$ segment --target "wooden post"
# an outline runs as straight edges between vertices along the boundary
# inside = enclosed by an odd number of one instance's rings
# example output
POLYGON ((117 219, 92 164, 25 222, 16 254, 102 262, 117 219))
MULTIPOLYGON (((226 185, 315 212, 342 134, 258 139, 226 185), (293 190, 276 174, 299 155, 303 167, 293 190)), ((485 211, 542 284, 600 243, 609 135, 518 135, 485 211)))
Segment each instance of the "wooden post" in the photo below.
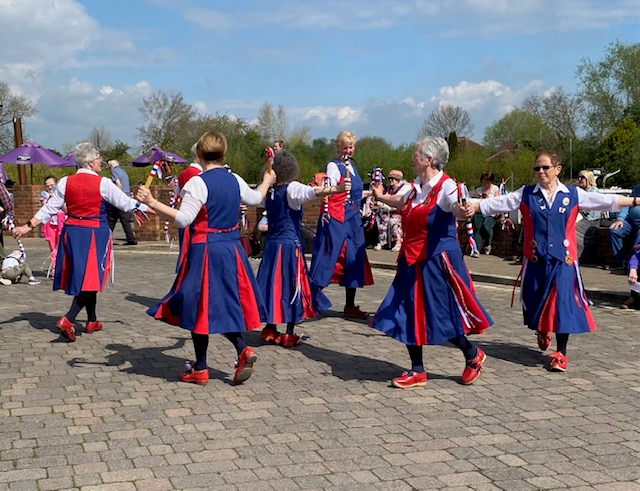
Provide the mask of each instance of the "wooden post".
MULTIPOLYGON (((20 147, 23 143, 22 127, 21 122, 21 117, 13 118, 14 132, 14 138, 15 148, 20 147)), ((17 163, 18 177, 18 185, 26 185, 26 170, 23 165, 17 163)))

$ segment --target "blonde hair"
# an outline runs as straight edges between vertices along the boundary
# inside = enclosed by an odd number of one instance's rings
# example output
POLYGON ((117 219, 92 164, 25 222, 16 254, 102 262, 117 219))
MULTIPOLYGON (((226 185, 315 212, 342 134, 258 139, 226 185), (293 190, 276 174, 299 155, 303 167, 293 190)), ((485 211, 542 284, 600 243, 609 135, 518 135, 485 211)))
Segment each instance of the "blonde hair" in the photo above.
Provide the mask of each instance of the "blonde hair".
POLYGON ((356 140, 354 132, 348 131, 341 131, 336 138, 336 147, 340 147, 348 145, 354 145, 356 140))
POLYGON ((227 142, 225 137, 222 133, 214 132, 206 132, 201 136, 196 145, 197 158, 203 162, 217 162, 222 163, 226 156, 227 148, 227 142))
POLYGON ((586 178, 587 182, 587 188, 597 187, 596 179, 594 174, 592 171, 588 170, 583 170, 579 172, 578 177, 582 176, 586 178))

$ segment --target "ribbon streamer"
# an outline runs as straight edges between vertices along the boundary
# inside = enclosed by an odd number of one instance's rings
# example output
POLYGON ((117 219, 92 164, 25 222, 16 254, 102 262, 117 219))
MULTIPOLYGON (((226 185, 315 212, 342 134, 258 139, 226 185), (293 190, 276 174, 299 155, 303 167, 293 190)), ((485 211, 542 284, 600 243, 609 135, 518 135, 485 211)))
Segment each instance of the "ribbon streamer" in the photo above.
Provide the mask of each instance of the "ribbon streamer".
MULTIPOLYGON (((473 257, 479 256, 479 250, 476 242, 471 219, 466 219, 465 224, 468 242, 468 247, 469 255, 473 257)), ((464 205, 466 204, 468 197, 468 190, 464 184, 459 182, 457 185, 458 189, 458 199, 461 204, 464 205)))
MULTIPOLYGON (((5 228, 10 231, 12 235, 15 228, 15 224, 13 216, 8 215, 2 220, 2 224, 4 224, 5 228)), ((21 255, 20 262, 26 261, 26 251, 23 242, 18 238, 14 238, 17 242, 21 255)))

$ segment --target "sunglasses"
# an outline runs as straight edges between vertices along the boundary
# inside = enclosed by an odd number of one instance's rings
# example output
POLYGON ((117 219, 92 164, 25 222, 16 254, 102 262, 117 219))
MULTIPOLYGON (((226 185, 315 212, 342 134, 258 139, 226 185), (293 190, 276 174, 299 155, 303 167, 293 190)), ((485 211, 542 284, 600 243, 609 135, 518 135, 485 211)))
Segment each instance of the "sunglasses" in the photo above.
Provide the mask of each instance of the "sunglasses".
POLYGON ((389 177, 388 180, 392 180, 399 181, 399 179, 395 177, 389 177))
POLYGON ((544 165, 546 166, 539 166, 533 167, 533 169, 536 173, 537 172, 541 170, 548 171, 553 166, 544 165))
POLYGON ((586 176, 578 176, 578 179, 587 179, 586 176))

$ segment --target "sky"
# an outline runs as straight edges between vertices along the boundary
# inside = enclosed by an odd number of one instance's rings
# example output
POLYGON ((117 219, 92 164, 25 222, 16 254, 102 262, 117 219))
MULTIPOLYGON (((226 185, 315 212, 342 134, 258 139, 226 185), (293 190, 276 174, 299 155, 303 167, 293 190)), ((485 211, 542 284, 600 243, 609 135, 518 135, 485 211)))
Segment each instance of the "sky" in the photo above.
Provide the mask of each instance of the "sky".
POLYGON ((441 103, 454 104, 469 112, 474 129, 470 137, 481 143, 485 128, 522 103, 527 96, 546 93, 560 86, 572 94, 580 88, 576 70, 583 59, 602 60, 611 42, 640 43, 640 0, 158 0, 0 0, 0 80, 8 84, 13 93, 24 95, 37 106, 38 116, 23 119, 24 136, 57 151, 86 139, 94 127, 105 127, 113 138, 140 150, 141 103, 154 92, 178 93, 202 114, 227 114, 254 123, 263 103, 284 107, 290 131, 308 126, 311 138, 334 138, 341 129, 354 131, 357 137, 380 136, 394 145, 413 142, 425 118, 441 103))

